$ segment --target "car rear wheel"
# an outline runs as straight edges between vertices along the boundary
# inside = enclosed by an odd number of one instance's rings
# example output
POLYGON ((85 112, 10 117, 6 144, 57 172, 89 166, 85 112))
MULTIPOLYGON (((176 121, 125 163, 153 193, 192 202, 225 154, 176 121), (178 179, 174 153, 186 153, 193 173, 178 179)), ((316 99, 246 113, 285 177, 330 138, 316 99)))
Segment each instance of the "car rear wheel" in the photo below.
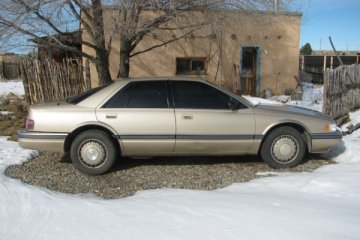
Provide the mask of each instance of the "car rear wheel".
POLYGON ((261 149, 261 157, 270 167, 275 168, 288 168, 296 166, 301 163, 304 157, 306 149, 306 145, 300 133, 295 129, 291 127, 281 127, 272 131, 265 139, 261 149))
POLYGON ((88 175, 98 175, 106 173, 113 165, 117 158, 117 154, 116 147, 114 143, 110 138, 108 134, 102 131, 98 130, 91 130, 80 133, 74 140, 71 146, 70 151, 70 156, 73 163, 75 167, 80 171, 88 175))

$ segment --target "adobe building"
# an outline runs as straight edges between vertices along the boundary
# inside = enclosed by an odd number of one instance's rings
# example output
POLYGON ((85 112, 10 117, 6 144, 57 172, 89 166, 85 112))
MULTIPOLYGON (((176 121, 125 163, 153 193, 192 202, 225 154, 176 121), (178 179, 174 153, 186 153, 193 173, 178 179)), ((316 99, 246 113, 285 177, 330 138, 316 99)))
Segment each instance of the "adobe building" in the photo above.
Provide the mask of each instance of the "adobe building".
MULTIPOLYGON (((227 11, 225 21, 221 27, 206 26, 181 39, 166 45, 135 56, 130 59, 130 77, 169 76, 181 76, 205 79, 239 94, 246 94, 260 97, 265 89, 271 89, 274 94, 284 94, 285 89, 294 89, 297 84, 296 80, 299 70, 299 44, 301 17, 301 13, 277 12, 257 12, 227 11)), ((162 37, 171 37, 176 38, 183 33, 179 30, 175 30, 168 36, 162 36, 161 33, 154 32, 143 38, 133 52, 141 51, 159 43, 162 37)), ((112 42, 112 49, 109 57, 110 69, 113 80, 117 77, 119 66, 119 39, 116 35, 112 42)), ((111 27, 111 9, 104 10, 105 32, 110 32, 111 27)), ((90 72, 92 87, 99 85, 95 66, 90 63, 90 72)), ((90 55, 95 53, 86 46, 82 46, 82 50, 90 55)), ((89 40, 86 31, 82 31, 82 39, 89 40)))

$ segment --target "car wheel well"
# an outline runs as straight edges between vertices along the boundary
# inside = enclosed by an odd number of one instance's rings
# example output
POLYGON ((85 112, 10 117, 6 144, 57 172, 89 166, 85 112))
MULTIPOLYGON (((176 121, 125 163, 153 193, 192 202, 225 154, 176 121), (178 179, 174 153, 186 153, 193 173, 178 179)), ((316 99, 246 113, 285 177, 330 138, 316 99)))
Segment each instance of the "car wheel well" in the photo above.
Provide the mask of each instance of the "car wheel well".
POLYGON ((69 152, 71 145, 74 140, 80 133, 90 130, 99 130, 104 132, 108 134, 115 145, 115 146, 119 146, 118 150, 120 153, 120 148, 121 150, 119 143, 113 133, 108 129, 104 127, 96 125, 87 125, 76 129, 67 136, 65 140, 64 149, 65 152, 69 152))
POLYGON ((306 144, 307 149, 305 150, 309 152, 311 149, 311 140, 310 135, 306 129, 302 126, 300 124, 292 123, 282 123, 271 127, 266 133, 262 139, 258 152, 259 154, 260 152, 264 141, 271 132, 281 127, 291 127, 295 129, 299 132, 300 132, 303 139, 306 144))

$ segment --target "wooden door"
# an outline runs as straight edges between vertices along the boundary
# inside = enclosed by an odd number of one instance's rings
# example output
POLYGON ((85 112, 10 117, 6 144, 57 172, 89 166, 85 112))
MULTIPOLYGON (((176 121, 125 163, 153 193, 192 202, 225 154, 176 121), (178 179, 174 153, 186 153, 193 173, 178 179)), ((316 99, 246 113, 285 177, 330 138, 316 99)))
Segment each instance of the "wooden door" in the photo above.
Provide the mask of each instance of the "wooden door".
POLYGON ((256 94, 257 72, 257 65, 258 67, 257 58, 257 48, 255 47, 243 47, 242 49, 241 62, 240 85, 241 89, 240 89, 242 94, 247 95, 255 96, 256 94))

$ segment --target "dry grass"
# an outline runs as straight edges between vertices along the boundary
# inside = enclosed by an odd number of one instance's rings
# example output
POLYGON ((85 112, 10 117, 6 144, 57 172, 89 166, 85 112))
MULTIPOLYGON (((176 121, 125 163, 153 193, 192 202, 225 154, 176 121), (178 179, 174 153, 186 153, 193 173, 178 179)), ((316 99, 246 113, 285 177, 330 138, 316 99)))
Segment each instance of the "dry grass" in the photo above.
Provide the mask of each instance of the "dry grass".
POLYGON ((0 136, 9 136, 10 140, 17 141, 17 131, 22 128, 24 128, 27 115, 27 106, 24 100, 12 94, 7 95, 9 96, 3 97, 0 101, 0 111, 10 112, 7 114, 0 114, 0 136))

